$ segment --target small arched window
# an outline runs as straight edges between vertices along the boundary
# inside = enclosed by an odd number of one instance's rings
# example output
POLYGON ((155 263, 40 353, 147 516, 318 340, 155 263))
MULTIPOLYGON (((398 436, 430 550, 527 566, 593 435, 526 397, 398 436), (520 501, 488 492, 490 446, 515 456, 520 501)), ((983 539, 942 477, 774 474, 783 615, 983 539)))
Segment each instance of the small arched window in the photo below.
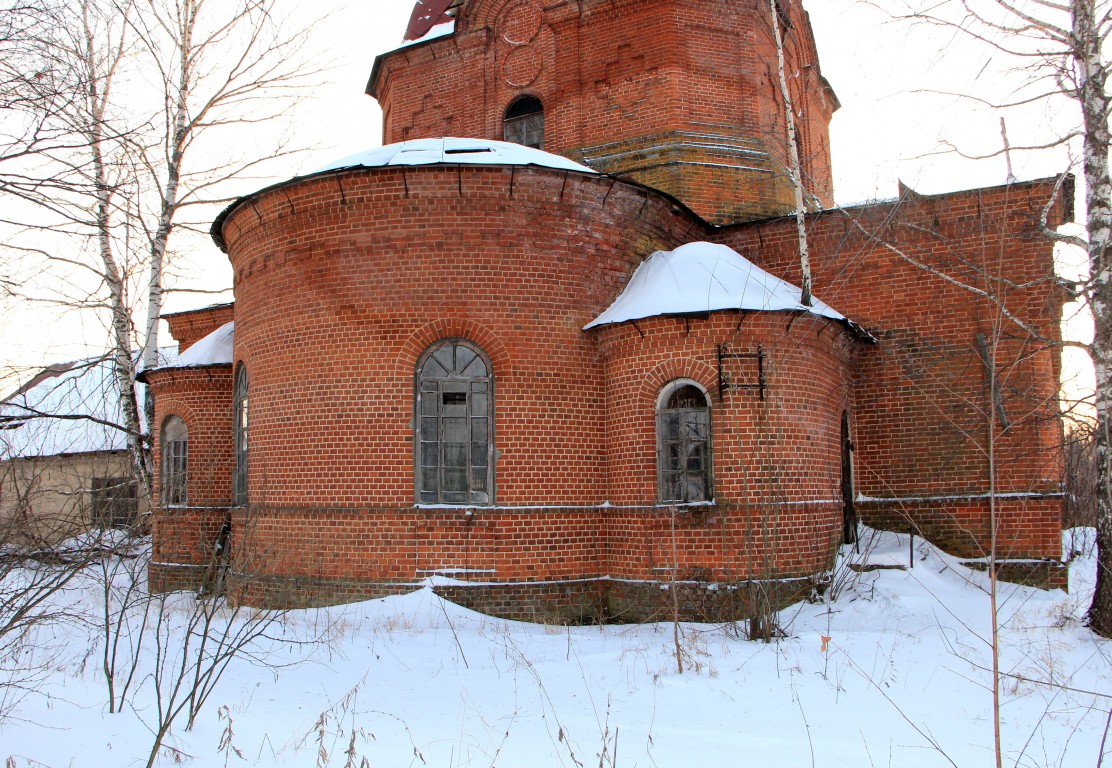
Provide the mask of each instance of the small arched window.
POLYGON ((711 466, 710 425, 710 402, 706 391, 694 381, 680 379, 672 382, 661 391, 657 405, 658 457, 658 495, 661 503, 688 503, 710 501, 713 497, 711 466))
POLYGON ((415 405, 415 470, 416 498, 419 503, 434 504, 487 505, 492 503, 494 495, 493 456, 493 379, 489 362, 479 348, 459 339, 444 340, 429 348, 419 360, 416 372, 415 405))
POLYGON ((233 397, 233 436, 235 447, 235 464, 233 482, 233 502, 235 506, 247 506, 248 454, 248 425, 249 421, 248 376, 245 365, 240 364, 236 372, 233 397))
POLYGON ((188 456, 188 430, 183 420, 179 416, 171 415, 164 422, 160 433, 161 441, 161 501, 164 506, 183 506, 188 503, 187 480, 188 456))
POLYGON ((544 112, 542 103, 534 96, 523 96, 510 104, 506 111, 504 118, 504 140, 510 142, 539 149, 544 149, 544 112))

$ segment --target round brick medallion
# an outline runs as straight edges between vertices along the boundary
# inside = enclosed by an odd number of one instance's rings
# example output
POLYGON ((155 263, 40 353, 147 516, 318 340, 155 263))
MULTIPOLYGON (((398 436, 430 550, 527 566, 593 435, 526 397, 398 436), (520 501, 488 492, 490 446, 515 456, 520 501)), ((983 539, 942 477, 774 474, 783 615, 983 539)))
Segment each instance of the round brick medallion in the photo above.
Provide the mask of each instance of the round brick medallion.
POLYGON ((523 45, 534 40, 540 30, 542 21, 542 11, 531 2, 526 2, 511 7, 503 13, 498 25, 499 32, 504 40, 511 45, 523 45))
POLYGON ((503 63, 503 74, 508 85, 515 87, 524 87, 532 84, 540 74, 542 69, 542 59, 540 53, 531 46, 519 46, 510 50, 503 63))

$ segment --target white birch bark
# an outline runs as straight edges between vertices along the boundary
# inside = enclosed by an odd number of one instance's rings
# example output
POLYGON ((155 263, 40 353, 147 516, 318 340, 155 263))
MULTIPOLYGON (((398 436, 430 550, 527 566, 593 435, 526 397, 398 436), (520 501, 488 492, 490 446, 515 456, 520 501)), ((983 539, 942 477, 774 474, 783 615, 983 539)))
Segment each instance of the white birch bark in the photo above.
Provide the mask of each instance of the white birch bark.
POLYGON ((1100 50, 1103 37, 1095 0, 1071 0, 1071 54, 1076 74, 1076 95, 1083 118, 1083 172, 1085 183, 1086 220, 1090 274, 1090 304, 1094 320, 1095 334, 1090 349, 1096 375, 1097 444, 1098 468, 1098 565, 1097 586, 1088 616, 1093 629, 1106 636, 1112 636, 1112 461, 1110 431, 1112 412, 1112 267, 1109 263, 1109 241, 1112 234, 1112 180, 1109 173, 1109 98, 1107 90, 1108 71, 1100 50))
POLYGON ((801 271, 801 305, 812 306, 812 283, 806 227, 804 193, 793 102, 787 80, 783 37, 777 5, 777 0, 769 0, 772 25, 777 54, 779 85, 784 107, 787 142, 789 153, 789 171, 794 193, 795 212, 801 271))
MULTIPOLYGON (((1090 626, 1101 634, 1112 638, 1112 267, 1109 263, 1109 249, 1112 236, 1112 180, 1109 173, 1109 120, 1108 69, 1102 54, 1102 45, 1112 30, 1112 3, 1108 0, 947 0, 921 3, 921 9, 905 13, 901 18, 944 28, 993 47, 997 51, 1015 59, 1034 76, 1027 89, 1014 93, 1010 102, 997 103, 973 97, 975 101, 1001 108, 1024 105, 1064 95, 1077 103, 1081 120, 1078 133, 1026 145, 1021 150, 1042 150, 1067 144, 1079 137, 1082 150, 1086 238, 1053 231, 1046 222, 1055 200, 1048 200, 1041 222, 1044 234, 1056 241, 1086 249, 1090 274, 1084 293, 1094 320, 1094 341, 1087 347, 1095 368, 1098 560, 1097 586, 1089 613, 1090 626)), ((1064 188, 1060 182, 1053 191, 1056 197, 1064 188)), ((1006 140, 1004 153, 1015 151, 1006 140)), ((1063 345, 1082 346, 1074 342, 1056 342, 1063 345)))
MULTIPOLYGON (((85 0, 81 7, 83 43, 83 69, 87 74, 85 118, 82 126, 89 153, 95 199, 94 222, 103 280, 108 293, 108 308, 111 318, 110 347, 116 383, 116 395, 123 426, 126 430, 128 451, 141 494, 149 497, 151 478, 148 454, 142 438, 143 430, 135 394, 136 361, 132 352, 134 339, 131 310, 125 278, 114 248, 114 185, 109 176, 106 153, 108 117, 107 112, 118 66, 127 49, 126 25, 120 25, 119 38, 107 47, 97 39, 97 27, 89 1, 85 0)), ((120 9, 124 13, 129 12, 130 6, 120 9)))
MULTIPOLYGON (((288 154, 283 138, 274 138, 272 147, 260 147, 256 160, 211 154, 210 133, 285 117, 318 71, 298 58, 311 28, 284 33, 274 0, 74 0, 53 7, 57 13, 35 29, 31 54, 59 75, 66 98, 48 102, 35 92, 40 78, 15 78, 28 112, 36 112, 54 141, 37 156, 44 179, 33 178, 17 190, 25 201, 37 205, 41 220, 29 214, 25 231, 56 239, 45 247, 29 233, 30 247, 5 244, 14 253, 32 253, 41 261, 44 276, 55 265, 62 274, 54 294, 60 306, 92 310, 105 319, 107 351, 116 363, 116 389, 136 473, 145 495, 150 489, 149 446, 144 444, 136 383, 137 355, 146 368, 158 367, 159 329, 175 232, 210 216, 201 212, 183 225, 182 212, 191 206, 222 206, 231 196, 223 185, 259 164, 288 154), (208 151, 203 159, 192 148, 203 145, 208 151), (82 277, 67 281, 75 271, 82 277)), ((153 426, 153 401, 145 402, 148 427, 153 426)), ((0 84, 14 64, 4 61, 0 84)))

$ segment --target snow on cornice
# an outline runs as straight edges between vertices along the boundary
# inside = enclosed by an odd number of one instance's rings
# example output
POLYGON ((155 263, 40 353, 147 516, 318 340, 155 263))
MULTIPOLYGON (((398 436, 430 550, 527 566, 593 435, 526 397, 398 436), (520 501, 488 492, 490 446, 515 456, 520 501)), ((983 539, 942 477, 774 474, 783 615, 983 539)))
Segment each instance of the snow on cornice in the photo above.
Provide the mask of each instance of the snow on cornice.
POLYGON ((487 166, 531 166, 596 175, 597 171, 558 155, 512 143, 485 139, 446 137, 411 140, 375 148, 340 159, 308 174, 292 178, 238 199, 232 203, 217 216, 210 229, 210 234, 219 248, 226 253, 227 247, 222 231, 225 221, 238 207, 276 190, 330 173, 359 168, 371 169, 395 166, 462 165, 487 166))
POLYGON ((524 166, 528 165, 596 174, 595 170, 561 156, 517 144, 485 139, 447 137, 410 140, 375 148, 340 159, 314 172, 319 173, 359 167, 414 166, 444 164, 492 165, 524 166))
POLYGON ((638 266, 626 287, 608 309, 586 326, 584 330, 603 325, 657 316, 704 313, 719 310, 772 311, 802 311, 848 324, 844 316, 816 298, 810 307, 801 304, 801 289, 765 271, 727 246, 703 242, 693 242, 670 251, 657 251, 638 266))

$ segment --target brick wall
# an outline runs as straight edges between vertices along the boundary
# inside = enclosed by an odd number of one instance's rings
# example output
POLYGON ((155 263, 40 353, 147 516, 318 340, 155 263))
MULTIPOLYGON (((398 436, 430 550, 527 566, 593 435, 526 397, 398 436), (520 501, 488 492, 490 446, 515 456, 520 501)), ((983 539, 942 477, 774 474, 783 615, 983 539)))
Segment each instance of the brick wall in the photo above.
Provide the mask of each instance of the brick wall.
POLYGON ((838 323, 814 316, 788 313, 720 311, 705 318, 656 317, 597 329, 607 385, 607 450, 610 457, 610 501, 619 504, 650 504, 656 500, 656 468, 655 415, 658 394, 664 385, 677 378, 693 379, 711 394, 715 495, 721 501, 754 504, 769 500, 795 503, 841 501, 841 413, 850 409, 853 367, 862 345, 838 323), (727 354, 721 365, 725 382, 719 382, 719 348, 727 354), (757 387, 762 370, 765 384, 763 395, 757 387), (756 355, 760 349, 764 360, 733 355, 756 355))
POLYGON ((246 364, 251 382, 251 500, 273 506, 411 505, 414 498, 412 427, 414 370, 420 354, 436 341, 460 336, 479 346, 492 361, 494 381, 497 504, 595 505, 608 499, 603 437, 606 423, 602 367, 594 339, 580 329, 610 303, 639 261, 654 250, 689 240, 697 224, 686 212, 636 186, 594 176, 530 168, 426 167, 350 172, 297 183, 234 210, 223 227, 236 277, 236 356, 246 364))
MULTIPOLYGON (((1023 499, 1021 506, 1038 513, 1006 514, 1001 532, 1011 557, 1059 557, 1062 433, 1056 410, 1060 369, 1059 328, 1062 294, 1054 279, 1052 244, 1038 233, 1039 217, 1054 191, 1047 181, 927 197, 906 191, 902 200, 811 216, 807 224, 816 295, 876 334, 880 343, 861 357, 854 383, 856 485, 870 501, 863 508, 864 520, 905 530, 907 517, 957 554, 987 550, 987 495, 989 491, 988 424, 994 424, 996 492, 1023 499), (998 395, 993 398, 977 334, 982 334, 990 354, 994 345, 998 395), (947 501, 959 496, 981 498, 976 503, 947 501)), ((796 224, 786 219, 721 230, 719 238, 774 273, 799 282, 796 224)), ((1049 210, 1052 227, 1068 213, 1060 200, 1049 210)))
POLYGON ((199 340, 234 319, 234 304, 227 303, 190 311, 161 315, 167 321, 172 336, 178 342, 179 352, 183 352, 199 340))
MULTIPOLYGON (((988 316, 974 296, 912 266, 865 232, 884 220, 909 256, 984 276, 1000 269, 1031 286, 1008 291, 1007 309, 1027 323, 1056 334, 1057 288, 1034 278, 1049 264, 1050 248, 1029 234, 1043 185, 914 201, 908 209, 885 205, 810 217, 818 294, 878 334, 875 347, 833 321, 798 314, 717 312, 705 317, 663 317, 581 331, 622 289, 635 264, 654 250, 713 235, 789 278, 794 270, 794 228, 787 220, 713 231, 666 199, 615 179, 541 169, 439 166, 342 172, 265 191, 232 209, 223 230, 236 274, 236 350, 251 378, 251 507, 233 511, 230 583, 239 599, 267 603, 320 603, 406 591, 434 574, 468 582, 439 587, 464 603, 519 618, 548 613, 564 620, 656 615, 662 585, 675 581, 722 586, 714 597, 684 587, 685 616, 726 615, 749 604, 735 587, 754 581, 790 584, 794 596, 830 566, 842 529, 840 414, 852 413, 860 513, 873 524, 925 534, 958 555, 978 557, 987 546, 987 463, 976 427, 984 422, 985 374, 974 339, 988 316), (487 352, 494 374, 497 507, 470 510, 414 508, 412 428, 414 365, 430 343, 452 337, 466 338, 487 352), (691 378, 711 393, 716 505, 656 507, 655 403, 661 386, 677 378, 691 378), (719 389, 718 345, 737 353, 764 352, 766 400, 753 389, 719 389)), ((1057 427, 1046 408, 1055 391, 1058 354, 998 333, 1004 410, 1014 416, 997 445, 1001 557, 1057 557, 1060 504, 1056 493, 1057 427)), ((176 412, 190 426, 190 467, 203 466, 200 450, 215 457, 207 476, 190 476, 190 497, 212 505, 156 514, 157 562, 188 565, 200 579, 231 497, 231 367, 149 373, 159 421, 176 412)), ((757 384, 755 359, 727 359, 723 370, 731 384, 757 384)), ((167 565, 152 569, 152 584, 185 583, 187 571, 167 565)))
MULTIPOLYGON (((145 377, 155 396, 155 424, 162 425, 171 414, 180 417, 188 428, 187 487, 189 507, 168 507, 156 503, 152 516, 153 549, 149 580, 154 590, 198 587, 213 567, 212 557, 218 534, 225 521, 232 494, 232 470, 234 463, 232 428, 232 372, 230 364, 202 368, 178 369, 170 368, 147 372, 145 377)), ((155 470, 153 499, 161 499, 161 443, 156 432, 152 450, 155 470)))
MULTIPOLYGON (((649 615, 662 585, 673 582, 721 586, 726 592, 745 582, 813 584, 810 577, 829 569, 840 528, 841 505, 773 505, 670 507, 399 508, 325 509, 253 507, 233 510, 230 581, 236 598, 255 604, 327 604, 413 590, 430 577, 446 593, 495 614, 522 618, 589 620, 600 611, 605 618, 649 615)), ((710 598, 705 597, 686 608, 683 615, 694 618, 707 615, 710 598)))

